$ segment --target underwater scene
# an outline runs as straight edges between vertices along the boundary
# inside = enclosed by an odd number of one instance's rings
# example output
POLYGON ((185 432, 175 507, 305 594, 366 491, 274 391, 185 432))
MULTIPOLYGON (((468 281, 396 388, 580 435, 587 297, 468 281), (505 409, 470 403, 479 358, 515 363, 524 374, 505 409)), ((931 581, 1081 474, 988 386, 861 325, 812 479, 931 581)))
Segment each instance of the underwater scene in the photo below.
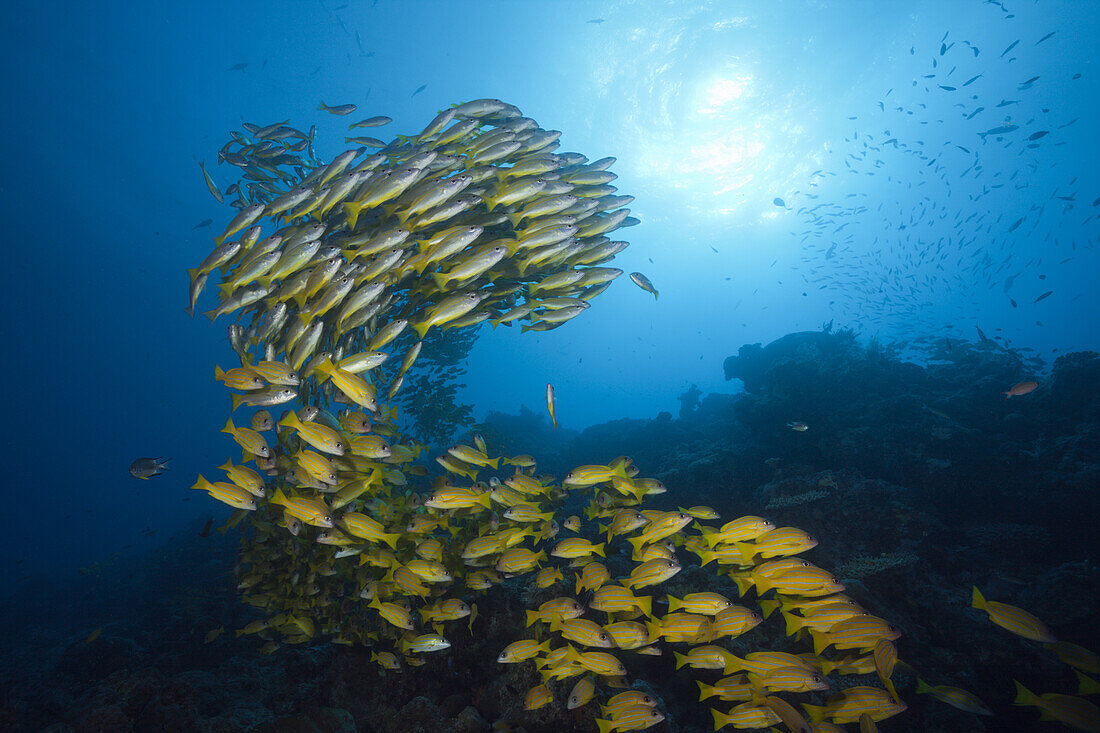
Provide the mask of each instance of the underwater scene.
POLYGON ((13 4, 0 27, 8 113, 3 116, 8 365, 0 665, 0 732, 401 733, 699 731, 1100 731, 1100 147, 1100 71, 1095 66, 1100 4, 1089 0, 469 0, 163 2, 13 4))

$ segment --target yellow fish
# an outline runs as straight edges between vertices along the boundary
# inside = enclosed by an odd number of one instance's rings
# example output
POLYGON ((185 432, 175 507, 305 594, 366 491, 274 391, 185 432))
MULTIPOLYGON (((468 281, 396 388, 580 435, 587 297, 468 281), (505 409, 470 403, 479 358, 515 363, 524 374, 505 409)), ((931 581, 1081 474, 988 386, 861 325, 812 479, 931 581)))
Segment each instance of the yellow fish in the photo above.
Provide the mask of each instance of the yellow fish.
POLYGON ((546 401, 550 417, 555 430, 558 426, 556 419, 556 402, 554 388, 549 382, 546 389, 546 401))
POLYGON ((1041 642, 1052 643, 1057 641, 1042 621, 1028 612, 1015 606, 994 601, 986 601, 976 586, 974 586, 972 596, 972 606, 977 609, 985 611, 993 623, 1019 636, 1041 642))

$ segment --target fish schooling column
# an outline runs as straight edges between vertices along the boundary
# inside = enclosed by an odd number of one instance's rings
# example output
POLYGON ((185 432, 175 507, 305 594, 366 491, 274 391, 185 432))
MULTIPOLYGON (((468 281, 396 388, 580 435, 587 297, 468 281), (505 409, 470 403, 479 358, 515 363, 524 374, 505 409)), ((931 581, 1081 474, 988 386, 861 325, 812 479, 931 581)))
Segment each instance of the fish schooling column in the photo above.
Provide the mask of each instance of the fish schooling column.
MULTIPOLYGON (((715 727, 784 724, 808 731, 800 712, 780 698, 826 690, 829 671, 866 674, 877 669, 873 650, 900 637, 900 630, 858 607, 833 575, 797 556, 818 544, 807 532, 752 515, 707 527, 718 514, 704 506, 668 512, 642 507, 667 489, 625 458, 575 468, 560 480, 539 472, 531 456, 496 456, 478 435, 434 458, 441 472, 429 479, 428 447, 405 436, 394 401, 421 358, 482 323, 546 332, 581 316, 623 271, 610 265, 629 243, 611 239, 612 232, 638 223, 613 185, 613 159, 558 151, 560 136, 498 99, 480 99, 447 108, 415 134, 346 139, 360 145, 324 162, 314 154, 315 128, 306 133, 282 122, 235 131, 218 156, 236 178, 225 190, 215 183, 221 171, 202 168, 205 186, 238 211, 190 276, 188 313, 193 311, 212 274, 219 271, 218 304, 206 316, 236 315, 228 337, 240 363, 214 373, 232 393, 230 414, 211 419, 242 448, 239 464, 222 465, 229 481, 198 480, 193 486, 238 509, 224 529, 243 523, 238 585, 244 600, 263 616, 235 633, 261 637, 263 652, 321 639, 371 649, 371 661, 386 671, 421 665, 451 647, 455 624, 474 626, 478 599, 522 586, 534 600, 526 620, 532 639, 501 639, 500 664, 535 664, 543 681, 526 694, 524 707, 531 712, 556 701, 580 713, 594 699, 602 707, 593 725, 602 732, 645 729, 665 719, 654 696, 625 688, 638 655, 673 655, 678 669, 719 670, 726 676, 711 685, 699 681, 700 703, 712 697, 740 703, 727 712, 712 710, 715 727), (761 624, 775 612, 806 651, 757 650, 738 657, 725 644, 761 624), (679 597, 646 594, 679 574, 689 561, 709 570, 709 582, 679 597), (758 609, 736 604, 720 591, 754 597, 758 609), (585 519, 566 513, 566 507, 584 507, 585 519), (286 412, 276 420, 268 410, 282 405, 286 412), (575 536, 554 541, 563 527, 575 536)), ((882 720, 906 709, 889 682, 896 653, 880 675, 887 688, 854 687, 805 712, 815 721, 882 720)), ((644 274, 632 273, 633 282, 656 298, 658 291, 644 274)), ((384 127, 391 119, 375 115, 348 127, 384 127)), ((357 108, 322 104, 321 109, 341 117, 357 108)), ((556 425, 554 388, 547 384, 548 410, 556 425)))

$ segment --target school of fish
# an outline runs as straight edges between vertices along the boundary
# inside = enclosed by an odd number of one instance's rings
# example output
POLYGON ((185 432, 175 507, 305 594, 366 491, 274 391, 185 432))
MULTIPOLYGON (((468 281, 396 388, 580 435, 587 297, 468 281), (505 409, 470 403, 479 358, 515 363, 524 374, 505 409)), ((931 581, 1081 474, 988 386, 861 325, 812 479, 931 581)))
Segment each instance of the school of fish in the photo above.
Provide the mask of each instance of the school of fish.
MULTIPOLYGON (((672 655, 677 668, 696 671, 701 704, 734 703, 710 708, 715 730, 785 726, 792 731, 834 731, 851 722, 866 730, 906 709, 892 682, 900 630, 853 601, 835 575, 800 557, 818 542, 801 529, 746 515, 713 527, 718 514, 706 506, 660 512, 643 505, 666 490, 659 480, 643 477, 629 457, 575 468, 560 479, 540 472, 532 456, 499 456, 477 435, 427 462, 428 447, 403 437, 393 399, 432 331, 525 321, 524 330, 556 329, 581 313, 623 271, 605 265, 628 245, 608 234, 635 222, 612 185, 611 158, 589 163, 580 153, 554 153, 559 138, 502 101, 484 98, 445 109, 415 136, 353 139, 360 146, 322 164, 311 150, 315 132, 301 133, 284 122, 237 131, 219 157, 240 170, 241 179, 224 193, 202 169, 214 197, 236 196, 237 213, 191 276, 190 312, 213 272, 220 271, 219 304, 207 315, 237 314, 228 334, 240 364, 214 373, 232 394, 232 412, 222 429, 241 447, 240 463, 226 462, 214 480, 199 475, 193 487, 236 509, 227 527, 249 520, 238 567, 238 589, 262 617, 235 632, 263 639, 262 652, 317 639, 370 648, 372 661, 384 670, 398 672, 477 634, 478 599, 500 586, 525 589, 535 600, 526 613, 527 634, 499 650, 498 664, 534 664, 543 681, 525 693, 523 708, 599 706, 599 733, 647 729, 664 719, 658 698, 628 687, 633 655, 672 655), (763 649, 737 656, 725 644, 769 620, 781 624, 802 653, 763 649), (711 586, 677 597, 659 589, 691 562, 710 572, 711 586), (802 695, 829 693, 831 674, 877 674, 883 687, 850 686, 813 705, 802 695), (268 409, 286 405, 278 420, 268 409)), ((992 604, 985 606, 995 622, 1047 640, 1027 619, 992 604)), ((921 684, 921 689, 952 705, 988 710, 968 692, 921 684)), ((1066 716, 1082 714, 1046 697, 1024 700, 1066 716)), ((382 127, 390 119, 374 116, 351 127, 382 127)), ((657 296, 647 277, 635 272, 634 283, 657 296)), ((547 386, 547 405, 556 424, 554 388, 547 386)), ((351 114, 353 108, 323 106, 335 115, 351 114)))

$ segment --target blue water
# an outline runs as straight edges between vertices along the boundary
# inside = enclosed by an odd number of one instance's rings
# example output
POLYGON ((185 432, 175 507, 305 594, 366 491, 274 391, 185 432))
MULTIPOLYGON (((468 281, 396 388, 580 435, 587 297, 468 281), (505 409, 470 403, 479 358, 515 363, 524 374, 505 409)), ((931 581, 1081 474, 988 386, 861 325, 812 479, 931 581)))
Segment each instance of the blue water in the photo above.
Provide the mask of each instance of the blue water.
MULTIPOLYGON (((568 327, 543 334, 483 326, 460 395, 481 419, 489 411, 542 410, 545 384, 555 384, 559 420, 567 429, 677 409, 676 397, 693 383, 705 392, 737 392, 738 382, 725 382, 720 363, 740 346, 831 323, 886 342, 988 336, 1050 357, 1097 346, 1100 156, 1095 140, 1100 82, 1094 63, 1100 4, 1089 2, 461 2, 326 2, 24 3, 7 9, 0 33, 6 112, 0 119, 5 175, 0 202, 6 257, 4 342, 8 345, 3 585, 16 600, 24 578, 64 585, 76 570, 125 547, 148 548, 212 513, 209 500, 184 501, 195 475, 225 460, 225 391, 212 380, 213 364, 233 361, 224 324, 186 318, 186 273, 206 254, 232 212, 211 199, 196 163, 202 160, 222 188, 232 181, 216 152, 242 121, 318 127, 318 155, 326 160, 343 150, 346 122, 377 113, 394 118, 382 136, 416 132, 441 108, 476 97, 497 97, 515 105, 590 159, 615 155, 619 191, 637 197, 630 209, 642 224, 620 233, 632 243, 614 265, 646 273, 661 292, 658 301, 623 278, 568 327), (140 483, 125 472, 133 457, 171 456, 171 474, 140 483), (360 106, 349 119, 317 111, 319 101, 360 106), (1008 121, 1018 130, 979 137, 1008 121)), ((198 310, 215 307, 208 292, 198 310)))

